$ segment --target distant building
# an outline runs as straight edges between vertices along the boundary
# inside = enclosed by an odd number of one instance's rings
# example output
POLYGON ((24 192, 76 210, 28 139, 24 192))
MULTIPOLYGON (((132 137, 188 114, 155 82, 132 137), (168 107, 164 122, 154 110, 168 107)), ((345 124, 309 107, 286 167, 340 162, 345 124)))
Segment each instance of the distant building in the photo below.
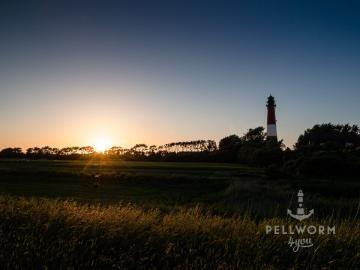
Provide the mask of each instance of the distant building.
POLYGON ((274 97, 271 94, 268 98, 267 103, 267 138, 269 139, 273 139, 277 141, 277 132, 276 121, 275 110, 276 106, 274 97))

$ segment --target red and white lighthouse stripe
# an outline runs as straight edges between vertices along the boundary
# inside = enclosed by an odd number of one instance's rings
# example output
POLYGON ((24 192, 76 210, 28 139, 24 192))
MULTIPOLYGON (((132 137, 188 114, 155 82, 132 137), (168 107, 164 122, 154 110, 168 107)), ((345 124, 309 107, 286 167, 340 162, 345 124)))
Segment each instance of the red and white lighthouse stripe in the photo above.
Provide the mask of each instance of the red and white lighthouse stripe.
POLYGON ((277 139, 277 133, 276 122, 275 109, 276 105, 275 102, 274 97, 270 95, 268 98, 267 105, 267 137, 269 138, 273 138, 277 139))

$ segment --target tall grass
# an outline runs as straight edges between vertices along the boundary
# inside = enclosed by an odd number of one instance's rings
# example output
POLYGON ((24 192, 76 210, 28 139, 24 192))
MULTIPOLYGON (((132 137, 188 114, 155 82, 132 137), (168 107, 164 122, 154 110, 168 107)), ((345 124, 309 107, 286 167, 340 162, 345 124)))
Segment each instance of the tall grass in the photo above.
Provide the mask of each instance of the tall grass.
POLYGON ((360 268, 360 226, 357 220, 311 220, 312 224, 336 224, 336 235, 314 236, 314 247, 302 249, 295 254, 287 245, 287 236, 269 235, 265 233, 265 224, 282 224, 287 225, 293 222, 287 219, 266 219, 256 222, 248 216, 226 217, 215 215, 205 211, 199 207, 185 208, 168 213, 164 213, 156 209, 145 210, 131 204, 106 206, 81 204, 71 201, 64 201, 39 198, 35 199, 0 196, 0 261, 1 269, 287 269, 321 268, 328 269, 344 268, 355 269, 360 268))

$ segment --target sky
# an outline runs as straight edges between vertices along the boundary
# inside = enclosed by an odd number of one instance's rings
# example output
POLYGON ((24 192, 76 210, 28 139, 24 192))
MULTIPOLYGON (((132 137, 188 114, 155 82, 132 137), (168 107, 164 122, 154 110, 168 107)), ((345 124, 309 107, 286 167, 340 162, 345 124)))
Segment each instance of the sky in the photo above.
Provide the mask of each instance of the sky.
POLYGON ((249 128, 266 125, 266 99, 269 94, 275 95, 278 135, 290 148, 304 130, 320 122, 360 124, 360 1, 158 1, 147 1, 0 1, 0 148, 13 147, 51 146, 56 147, 91 145, 100 137, 107 137, 111 144, 126 147, 141 143, 162 145, 168 142, 202 139, 218 140, 231 134, 243 135, 249 128))

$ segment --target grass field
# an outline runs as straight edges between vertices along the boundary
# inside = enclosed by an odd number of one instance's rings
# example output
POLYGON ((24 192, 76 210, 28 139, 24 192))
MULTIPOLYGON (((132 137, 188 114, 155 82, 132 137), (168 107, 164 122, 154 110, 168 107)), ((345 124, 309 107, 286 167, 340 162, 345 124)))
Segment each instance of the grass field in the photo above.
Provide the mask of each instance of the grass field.
POLYGON ((82 202, 99 202, 103 204, 116 203, 120 201, 136 203, 145 207, 157 207, 165 210, 180 206, 191 206, 200 205, 222 214, 249 214, 254 217, 263 217, 286 216, 286 210, 291 203, 296 203, 296 193, 299 188, 304 190, 306 200, 311 201, 319 217, 326 217, 330 215, 349 217, 356 215, 358 210, 360 183, 356 181, 344 181, 329 179, 269 179, 263 169, 249 167, 233 164, 199 163, 134 162, 101 160, 94 161, 28 161, 0 160, 0 189, 1 193, 30 197, 42 197, 71 199, 82 202), (95 180, 93 176, 96 173, 100 174, 100 183, 96 188, 94 184, 95 180))
POLYGON ((154 203, 168 205, 180 204, 207 200, 220 190, 224 190, 229 184, 231 179, 241 174, 248 177, 262 172, 248 168, 225 164, 162 163, 144 162, 99 161, 2 161, 0 164, 0 172, 1 176, 0 189, 6 193, 25 196, 39 196, 75 199, 79 201, 96 201, 104 203, 123 201, 134 202, 154 203), (100 186, 94 187, 94 173, 100 174, 100 186))
POLYGON ((290 178, 270 179, 265 170, 232 164, 131 162, 99 160, 95 161, 52 161, 0 160, 1 224, 0 263, 8 269, 52 269, 57 268, 68 269, 85 268, 108 269, 195 269, 263 269, 306 268, 321 269, 355 269, 360 266, 359 190, 360 182, 330 179, 294 179, 290 178), (316 236, 314 247, 293 253, 287 244, 285 236, 265 235, 265 224, 281 223, 286 225, 293 222, 286 215, 287 208, 296 209, 296 193, 299 188, 304 189, 306 205, 315 209, 315 216, 310 220, 315 224, 331 223, 337 226, 336 236, 316 236), (99 182, 94 179, 94 174, 100 174, 99 182))

